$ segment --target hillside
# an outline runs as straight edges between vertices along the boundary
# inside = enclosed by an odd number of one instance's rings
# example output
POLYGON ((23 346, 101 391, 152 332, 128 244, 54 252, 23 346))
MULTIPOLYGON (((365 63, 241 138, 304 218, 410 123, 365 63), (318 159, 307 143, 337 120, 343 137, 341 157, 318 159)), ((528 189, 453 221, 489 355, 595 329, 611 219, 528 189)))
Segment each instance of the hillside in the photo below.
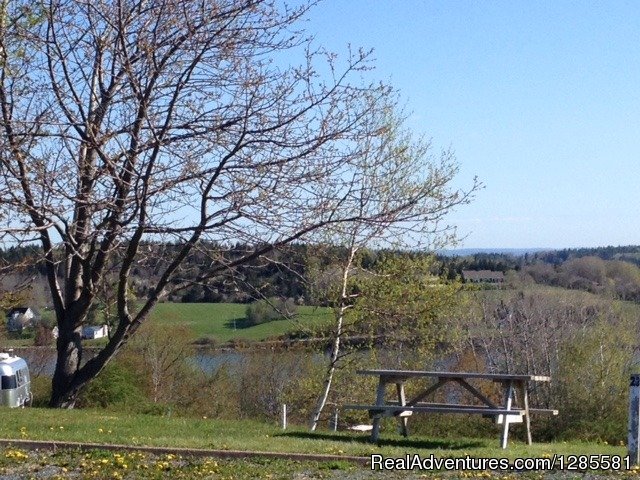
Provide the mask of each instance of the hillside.
POLYGON ((318 307, 300 306, 295 318, 289 320, 283 319, 252 326, 246 326, 245 312, 247 305, 234 303, 160 303, 152 314, 150 319, 160 325, 169 326, 185 326, 191 330, 195 339, 205 339, 220 342, 224 342, 234 339, 242 339, 256 341, 283 335, 293 330, 312 329, 322 326, 331 320, 331 309, 324 307, 318 307))

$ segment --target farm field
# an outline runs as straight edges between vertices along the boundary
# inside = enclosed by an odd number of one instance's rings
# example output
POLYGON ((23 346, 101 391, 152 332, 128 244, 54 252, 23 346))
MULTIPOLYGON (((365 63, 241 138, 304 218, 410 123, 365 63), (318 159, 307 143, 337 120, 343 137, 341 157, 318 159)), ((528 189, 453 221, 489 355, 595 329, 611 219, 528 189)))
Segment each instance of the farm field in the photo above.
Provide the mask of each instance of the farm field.
POLYGON ((246 305, 233 303, 160 303, 151 314, 151 320, 160 325, 180 325, 188 327, 193 333, 196 338, 208 338, 223 342, 233 339, 241 339, 257 341, 285 334, 290 331, 303 328, 312 329, 330 321, 332 316, 330 308, 303 306, 299 307, 296 318, 289 320, 277 320, 254 326, 245 326, 245 315, 246 305))
MULTIPOLYGON (((282 335, 295 330, 312 330, 331 321, 333 313, 329 307, 298 306, 298 315, 293 319, 277 320, 253 326, 247 326, 245 318, 246 304, 230 303, 159 303, 152 312, 150 317, 151 321, 164 326, 185 326, 191 330, 195 339, 206 339, 224 342, 234 339, 240 339, 252 341, 259 341, 282 335)), ((33 337, 25 338, 3 339, 3 346, 9 348, 33 346, 33 337)), ((85 341, 87 345, 101 346, 107 343, 105 339, 85 341)), ((42 316, 53 323, 54 315, 52 311, 44 311, 42 316)))

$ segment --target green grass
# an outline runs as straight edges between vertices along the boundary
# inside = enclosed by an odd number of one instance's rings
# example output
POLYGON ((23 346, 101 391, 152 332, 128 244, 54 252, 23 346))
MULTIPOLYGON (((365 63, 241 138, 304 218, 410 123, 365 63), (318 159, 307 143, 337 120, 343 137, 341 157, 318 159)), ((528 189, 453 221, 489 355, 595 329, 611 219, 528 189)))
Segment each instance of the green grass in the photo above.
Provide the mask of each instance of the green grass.
POLYGON ((212 338, 218 341, 228 341, 232 339, 243 339, 257 341, 285 334, 285 333, 302 328, 313 328, 331 320, 331 312, 329 308, 303 306, 298 309, 298 315, 293 320, 278 320, 250 327, 244 327, 246 305, 230 303, 160 303, 151 314, 151 320, 161 325, 184 325, 191 329, 196 338, 212 338))
POLYGON ((21 338, 17 339, 13 339, 2 339, 2 347, 6 349, 7 348, 29 347, 34 345, 34 338, 21 338))
MULTIPOLYGON (((432 455, 442 458, 549 458, 554 455, 596 455, 625 456, 625 446, 576 442, 540 443, 529 446, 512 440, 507 451, 498 447, 498 430, 493 438, 436 439, 416 435, 405 439, 395 434, 394 421, 386 421, 379 445, 368 443, 368 434, 323 431, 311 432, 299 426, 283 431, 277 425, 246 420, 230 421, 189 418, 163 417, 98 410, 0 409, 0 438, 13 439, 86 442, 136 446, 150 446, 267 452, 324 454, 366 457, 378 453, 387 458, 403 458, 407 454, 416 454, 425 459, 432 455)), ((139 478, 161 479, 224 478, 240 480, 257 478, 273 480, 281 478, 362 480, 367 479, 415 479, 419 478, 448 479, 467 478, 511 480, 550 478, 582 478, 582 472, 521 472, 453 471, 447 472, 427 470, 409 471, 375 471, 340 460, 325 462, 259 458, 229 459, 192 458, 180 455, 139 453, 123 451, 109 452, 100 450, 86 453, 76 450, 40 451, 28 452, 15 445, 0 451, 0 476, 8 478, 23 478, 26 473, 43 478, 85 478, 108 479, 139 478)), ((589 478, 635 478, 639 470, 589 473, 589 478)))
POLYGON ((555 454, 594 454, 625 455, 625 447, 596 443, 540 443, 529 446, 520 442, 511 441, 508 450, 501 450, 498 446, 498 433, 497 426, 495 438, 481 438, 437 439, 415 436, 406 439, 396 434, 393 422, 384 423, 385 431, 378 446, 368 443, 368 434, 324 431, 312 432, 298 426, 283 432, 277 425, 245 420, 215 420, 203 418, 164 417, 99 410, 55 410, 34 408, 26 409, 14 409, 0 408, 0 438, 17 439, 67 441, 153 446, 220 449, 228 450, 290 452, 366 456, 376 453, 392 456, 401 456, 408 452, 426 455, 433 453, 441 457, 459 457, 467 455, 475 457, 541 457, 555 454))

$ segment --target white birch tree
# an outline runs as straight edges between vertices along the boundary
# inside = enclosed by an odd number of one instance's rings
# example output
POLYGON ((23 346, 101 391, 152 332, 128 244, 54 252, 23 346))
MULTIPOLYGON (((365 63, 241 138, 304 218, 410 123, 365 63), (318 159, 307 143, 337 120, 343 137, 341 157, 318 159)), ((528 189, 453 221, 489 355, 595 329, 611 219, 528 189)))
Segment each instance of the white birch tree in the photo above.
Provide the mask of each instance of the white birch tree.
POLYGON ((331 337, 331 347, 328 364, 316 407, 311 420, 311 431, 316 429, 328 399, 336 370, 344 355, 342 343, 345 333, 345 317, 357 300, 350 287, 353 275, 359 270, 357 259, 360 251, 367 247, 418 248, 438 248, 451 243, 455 240, 455 228, 446 222, 445 216, 457 206, 468 203, 480 185, 476 180, 466 190, 456 189, 452 184, 459 169, 454 155, 448 150, 433 155, 430 143, 420 138, 416 140, 405 126, 405 119, 396 111, 390 109, 379 113, 380 119, 374 125, 378 130, 367 137, 368 146, 365 154, 356 158, 355 174, 351 177, 350 192, 345 198, 344 208, 352 211, 355 221, 330 227, 332 241, 343 247, 344 257, 339 260, 340 274, 337 298, 334 305, 335 322, 331 337))

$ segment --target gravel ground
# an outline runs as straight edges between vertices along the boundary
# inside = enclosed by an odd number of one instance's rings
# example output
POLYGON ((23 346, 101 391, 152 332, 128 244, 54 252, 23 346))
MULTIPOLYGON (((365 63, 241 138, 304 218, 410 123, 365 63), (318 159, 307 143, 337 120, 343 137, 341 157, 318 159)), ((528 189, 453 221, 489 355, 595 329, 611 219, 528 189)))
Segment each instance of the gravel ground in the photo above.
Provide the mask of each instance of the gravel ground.
POLYGON ((540 471, 518 472, 480 471, 408 471, 375 471, 343 461, 319 462, 256 458, 234 459, 193 458, 170 454, 160 455, 137 452, 92 451, 86 452, 65 450, 56 452, 42 450, 29 451, 12 448, 0 449, 0 480, 52 479, 56 480, 69 479, 194 479, 198 478, 215 479, 256 479, 275 480, 279 479, 310 480, 320 479, 331 480, 411 480, 424 479, 445 480, 463 478, 472 479, 522 480, 557 479, 606 479, 640 477, 638 469, 616 472, 594 472, 540 471))

